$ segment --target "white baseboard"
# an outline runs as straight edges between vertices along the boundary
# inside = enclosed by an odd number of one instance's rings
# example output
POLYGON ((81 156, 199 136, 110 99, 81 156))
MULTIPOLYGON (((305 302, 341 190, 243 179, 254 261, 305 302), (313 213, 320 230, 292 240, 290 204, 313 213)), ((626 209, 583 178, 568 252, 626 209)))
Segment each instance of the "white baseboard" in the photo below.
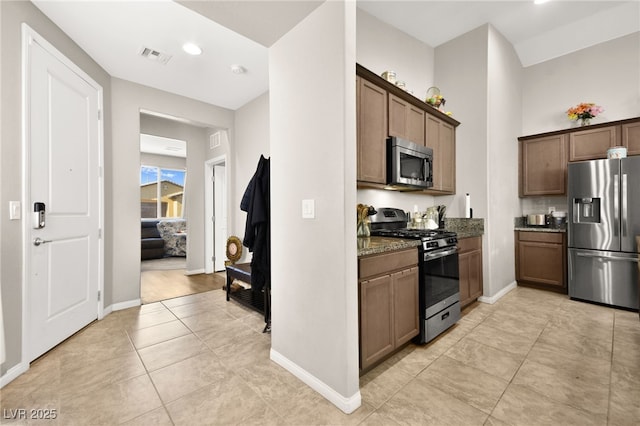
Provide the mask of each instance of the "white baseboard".
POLYGON ((203 274, 205 273, 205 269, 203 268, 195 270, 187 270, 185 273, 185 275, 190 275, 203 274))
POLYGON ((517 287, 517 283, 515 281, 508 285, 504 288, 499 291, 496 295, 489 297, 482 296, 478 298, 478 301, 485 303, 492 304, 496 303, 499 299, 503 297, 509 292, 517 287))
POLYGON ((7 385, 29 369, 29 363, 19 363, 13 367, 8 370, 0 379, 0 389, 7 385))
POLYGON ((270 359, 275 362, 290 372, 341 410, 347 414, 351 413, 361 406, 361 396, 360 391, 356 392, 353 396, 346 398, 329 386, 272 348, 270 351, 270 359))
POLYGON ((107 308, 111 311, 116 311, 139 306, 141 305, 141 299, 135 299, 133 300, 127 301, 113 304, 107 308))

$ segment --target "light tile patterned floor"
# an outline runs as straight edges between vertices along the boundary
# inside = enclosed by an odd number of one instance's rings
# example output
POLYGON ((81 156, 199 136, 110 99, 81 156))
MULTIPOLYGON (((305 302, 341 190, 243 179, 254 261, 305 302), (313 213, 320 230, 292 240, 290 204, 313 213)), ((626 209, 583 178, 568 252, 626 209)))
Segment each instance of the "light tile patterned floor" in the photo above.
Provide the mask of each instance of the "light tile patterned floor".
POLYGON ((362 407, 347 416, 269 359, 270 336, 262 333, 263 324, 261 315, 226 300, 221 289, 112 313, 100 322, 94 323, 32 364, 30 370, 0 391, 1 424, 73 425, 206 425, 210 424, 315 425, 640 425, 640 321, 637 314, 569 300, 565 295, 518 287, 494 305, 475 304, 451 330, 426 346, 412 344, 361 378, 362 407), (7 419, 18 409, 56 409, 57 419, 24 421, 7 419))

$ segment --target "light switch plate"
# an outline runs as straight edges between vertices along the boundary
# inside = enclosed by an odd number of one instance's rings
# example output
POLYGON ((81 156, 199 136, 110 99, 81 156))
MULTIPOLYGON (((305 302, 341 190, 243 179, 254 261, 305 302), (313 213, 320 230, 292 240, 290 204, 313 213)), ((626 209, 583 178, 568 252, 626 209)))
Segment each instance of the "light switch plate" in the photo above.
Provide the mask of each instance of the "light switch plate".
POLYGON ((21 218, 21 205, 20 201, 11 201, 9 202, 10 212, 10 220, 20 220, 21 218))
POLYGON ((308 219, 312 219, 315 218, 315 200, 311 199, 305 199, 307 200, 302 200, 302 218, 308 219))

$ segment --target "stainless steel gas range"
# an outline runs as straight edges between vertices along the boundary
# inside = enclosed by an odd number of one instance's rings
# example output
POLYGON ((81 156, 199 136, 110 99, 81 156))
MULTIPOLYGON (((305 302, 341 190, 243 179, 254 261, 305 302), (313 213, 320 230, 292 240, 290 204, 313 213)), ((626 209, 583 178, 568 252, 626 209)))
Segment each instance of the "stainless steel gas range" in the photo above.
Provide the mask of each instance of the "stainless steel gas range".
POLYGON ((407 216, 403 210, 392 208, 378 208, 376 214, 371 217, 371 236, 393 237, 407 239, 420 239, 423 243, 418 247, 419 253, 419 269, 420 273, 419 286, 420 333, 417 338, 419 343, 429 342, 458 321, 460 316, 459 275, 458 261, 457 238, 456 233, 443 230, 407 229, 407 216))

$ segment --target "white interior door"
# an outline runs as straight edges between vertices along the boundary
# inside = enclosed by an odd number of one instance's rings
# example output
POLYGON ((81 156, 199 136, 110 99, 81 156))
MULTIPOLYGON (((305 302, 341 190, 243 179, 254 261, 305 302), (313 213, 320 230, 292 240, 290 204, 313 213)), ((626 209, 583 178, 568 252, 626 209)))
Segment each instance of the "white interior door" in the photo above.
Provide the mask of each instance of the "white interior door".
POLYGON ((30 213, 26 220, 27 252, 28 326, 27 351, 30 362, 98 317, 102 267, 100 237, 102 184, 100 174, 102 141, 99 114, 102 100, 100 87, 43 40, 36 38, 27 44, 28 54, 26 104, 27 127, 26 146, 28 162, 27 206, 24 210, 33 211, 34 203, 44 203, 45 211, 42 228, 34 223, 30 213))
POLYGON ((224 163, 214 165, 214 254, 215 258, 214 265, 215 272, 225 270, 227 230, 227 202, 226 168, 224 163))

